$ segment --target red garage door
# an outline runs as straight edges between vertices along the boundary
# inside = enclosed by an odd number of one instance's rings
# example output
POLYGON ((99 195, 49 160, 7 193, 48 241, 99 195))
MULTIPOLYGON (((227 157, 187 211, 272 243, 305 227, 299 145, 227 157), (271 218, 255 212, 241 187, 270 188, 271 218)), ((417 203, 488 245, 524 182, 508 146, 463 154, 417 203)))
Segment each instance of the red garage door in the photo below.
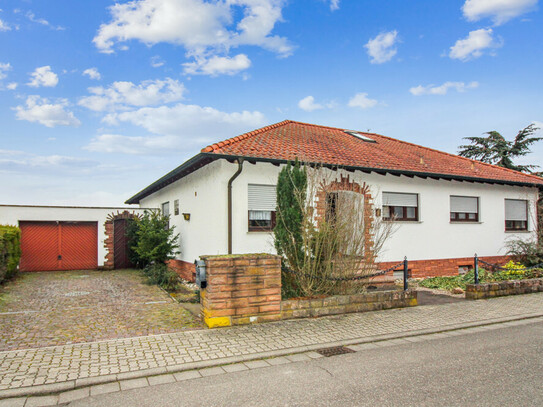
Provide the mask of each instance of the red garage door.
POLYGON ((19 268, 23 271, 42 271, 86 269, 97 269, 97 255, 98 243, 96 222, 35 222, 19 221, 22 236, 21 241, 22 254, 19 268))

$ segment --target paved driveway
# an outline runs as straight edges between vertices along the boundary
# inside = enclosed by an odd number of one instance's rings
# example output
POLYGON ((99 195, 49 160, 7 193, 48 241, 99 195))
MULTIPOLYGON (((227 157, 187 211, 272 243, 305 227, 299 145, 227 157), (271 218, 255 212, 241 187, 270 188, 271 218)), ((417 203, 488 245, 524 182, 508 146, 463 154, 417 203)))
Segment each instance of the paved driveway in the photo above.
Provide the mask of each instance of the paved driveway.
POLYGON ((134 270, 117 270, 113 271, 84 271, 23 273, 15 280, 0 288, 0 351, 40 347, 165 333, 200 327, 200 322, 159 288, 146 284, 141 272, 134 270))

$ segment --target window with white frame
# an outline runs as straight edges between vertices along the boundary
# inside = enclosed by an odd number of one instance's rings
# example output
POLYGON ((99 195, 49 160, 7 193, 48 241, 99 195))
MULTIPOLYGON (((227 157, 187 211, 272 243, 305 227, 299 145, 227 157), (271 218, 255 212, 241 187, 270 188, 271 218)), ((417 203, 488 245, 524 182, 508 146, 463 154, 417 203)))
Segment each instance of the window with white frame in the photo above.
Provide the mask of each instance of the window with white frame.
POLYGON ((163 203, 162 203, 161 207, 162 213, 164 216, 168 216, 170 215, 169 202, 170 201, 163 203))
POLYGON ((505 199, 505 231, 524 231, 528 230, 528 200, 509 199, 505 199))
POLYGON ((248 231, 272 231, 275 226, 276 202, 276 185, 270 185, 248 184, 248 231))
POLYGON ((419 217, 419 201, 418 194, 408 193, 383 192, 382 197, 382 216, 384 220, 403 221, 418 221, 419 217))
POLYGON ((450 222, 479 222, 479 197, 454 196, 450 196, 450 222))
POLYGON ((177 200, 174 200, 174 215, 179 215, 179 199, 175 199, 177 200))

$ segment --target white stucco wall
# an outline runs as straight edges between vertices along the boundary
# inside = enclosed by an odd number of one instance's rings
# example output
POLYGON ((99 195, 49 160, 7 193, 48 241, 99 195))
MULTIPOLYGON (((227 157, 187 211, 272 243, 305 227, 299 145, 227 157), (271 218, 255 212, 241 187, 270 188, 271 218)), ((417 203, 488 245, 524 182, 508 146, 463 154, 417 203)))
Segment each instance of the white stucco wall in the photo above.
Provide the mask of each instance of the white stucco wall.
POLYGON ((126 210, 132 213, 143 213, 144 209, 140 208, 86 207, 46 206, 0 205, 0 224, 5 224, 18 226, 20 221, 74 221, 97 222, 98 228, 98 267, 103 266, 106 254, 104 246, 104 240, 106 239, 104 223, 107 221, 107 215, 121 213, 126 210))
MULTIPOLYGON (((385 246, 380 261, 395 261, 407 256, 412 260, 417 260, 470 257, 476 253, 481 256, 502 255, 506 253, 505 243, 508 238, 519 237, 527 239, 535 238, 535 204, 537 197, 537 188, 532 188, 403 177, 356 172, 352 173, 342 172, 358 183, 366 182, 372 189, 375 207, 381 207, 381 192, 406 192, 419 194, 419 222, 402 222, 385 246), (453 223, 449 221, 450 195, 479 196, 480 221, 476 223, 453 223), (505 232, 505 198, 514 199, 529 199, 529 232, 505 232)), ((180 259, 190 262, 204 254, 227 254, 227 182, 237 169, 237 165, 219 159, 141 201, 141 206, 158 207, 164 202, 169 201, 172 221, 181 235, 181 250, 180 259), (174 199, 180 199, 180 213, 191 213, 191 221, 184 221, 182 215, 173 215, 174 199)), ((248 194, 247 187, 248 183, 275 185, 281 167, 266 163, 251 164, 245 161, 242 172, 233 185, 233 253, 274 252, 272 234, 265 232, 248 232, 248 194)))

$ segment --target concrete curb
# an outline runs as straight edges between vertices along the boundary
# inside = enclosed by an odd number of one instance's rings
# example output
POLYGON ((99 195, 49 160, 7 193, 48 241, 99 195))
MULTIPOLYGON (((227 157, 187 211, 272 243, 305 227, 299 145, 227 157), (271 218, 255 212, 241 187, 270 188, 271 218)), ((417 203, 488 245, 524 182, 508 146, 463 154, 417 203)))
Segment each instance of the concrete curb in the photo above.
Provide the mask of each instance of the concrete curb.
POLYGON ((329 347, 356 345, 433 334, 454 331, 476 327, 492 325, 514 321, 543 317, 543 312, 483 320, 474 322, 455 324, 440 327, 409 331, 398 333, 378 335, 369 337, 309 345, 282 349, 245 355, 169 366, 108 375, 85 378, 50 384, 12 389, 0 390, 0 400, 9 398, 50 395, 100 384, 105 384, 130 379, 146 378, 159 375, 220 366, 269 358, 307 352, 329 347))

